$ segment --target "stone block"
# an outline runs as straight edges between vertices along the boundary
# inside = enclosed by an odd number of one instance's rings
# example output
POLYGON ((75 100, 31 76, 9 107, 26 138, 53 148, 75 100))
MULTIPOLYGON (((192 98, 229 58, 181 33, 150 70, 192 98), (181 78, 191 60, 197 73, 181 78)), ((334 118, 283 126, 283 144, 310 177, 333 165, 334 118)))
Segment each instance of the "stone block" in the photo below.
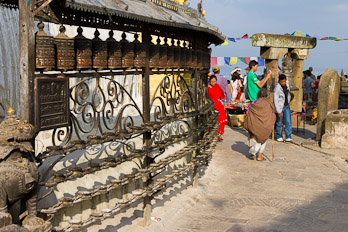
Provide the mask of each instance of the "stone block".
POLYGON ((321 145, 322 148, 340 148, 344 149, 348 148, 348 110, 336 110, 338 111, 329 112, 329 113, 325 120, 325 134, 322 136, 321 145))
POLYGON ((288 48, 281 48, 265 47, 261 47, 260 56, 263 59, 281 59, 285 56, 284 55, 288 53, 288 48))
POLYGON ((316 38, 308 37, 300 37, 288 35, 271 34, 261 33, 257 33, 252 36, 252 46, 259 47, 267 47, 288 48, 308 49, 312 49, 315 48, 317 43, 316 38))
POLYGON ((317 140, 320 141, 322 136, 325 132, 325 119, 329 111, 333 111, 338 109, 338 103, 340 91, 340 78, 338 74, 335 70, 331 69, 327 69, 322 75, 319 83, 318 102, 317 136, 317 140))

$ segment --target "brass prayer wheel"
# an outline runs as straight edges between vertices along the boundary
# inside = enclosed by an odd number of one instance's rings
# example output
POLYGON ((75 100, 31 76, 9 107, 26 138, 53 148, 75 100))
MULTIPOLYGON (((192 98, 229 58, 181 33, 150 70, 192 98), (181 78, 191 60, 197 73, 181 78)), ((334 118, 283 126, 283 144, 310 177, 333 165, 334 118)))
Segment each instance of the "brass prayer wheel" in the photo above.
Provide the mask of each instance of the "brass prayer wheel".
POLYGON ((140 43, 140 42, 138 39, 139 35, 137 34, 135 34, 134 37, 135 39, 133 43, 134 43, 134 66, 138 68, 145 67, 146 63, 146 47, 144 43, 140 43))
POLYGON ((160 40, 158 36, 157 43, 158 44, 151 44, 150 47, 149 55, 150 61, 150 67, 153 68, 158 68, 159 66, 159 54, 160 40))
POLYGON ((186 52, 186 68, 193 68, 192 65, 192 49, 187 49, 186 52))
POLYGON ((167 66, 167 49, 168 47, 167 42, 167 38, 164 39, 164 44, 162 45, 160 45, 159 50, 159 67, 162 68, 166 68, 167 66))
POLYGON ((122 57, 122 68, 129 68, 134 67, 134 44, 129 42, 130 41, 126 40, 126 35, 123 31, 122 38, 121 42, 120 40, 121 45, 122 57))
POLYGON ((174 47, 172 46, 167 46, 167 67, 173 67, 174 65, 174 47))
POLYGON ((197 68, 202 69, 203 67, 203 58, 204 60, 203 56, 203 52, 199 50, 197 50, 197 68))
POLYGON ((66 30, 66 29, 62 24, 59 29, 60 33, 54 38, 56 46, 57 64, 57 69, 65 71, 69 70, 73 70, 75 67, 75 56, 74 43, 74 39, 69 37, 65 34, 66 30))
POLYGON ((53 37, 49 36, 43 31, 44 27, 44 23, 40 22, 38 25, 39 30, 36 34, 36 47, 35 51, 36 57, 35 56, 36 65, 36 69, 49 70, 51 70, 55 68, 56 61, 55 52, 54 40, 53 37))
POLYGON ((92 67, 92 41, 86 38, 82 35, 83 29, 79 26, 77 30, 78 34, 74 39, 75 40, 76 60, 76 68, 77 70, 86 69, 91 69, 92 67))
POLYGON ((193 49, 192 50, 191 52, 192 56, 192 65, 191 63, 192 67, 192 68, 196 68, 197 66, 197 51, 193 49))
POLYGON ((181 60, 181 48, 178 44, 178 39, 175 44, 174 51, 174 67, 180 67, 181 63, 180 58, 181 60))
POLYGON ((108 53, 107 48, 107 43, 106 41, 102 41, 99 37, 100 34, 98 30, 96 29, 94 34, 95 36, 93 40, 92 39, 93 54, 92 52, 93 62, 93 68, 96 69, 100 70, 105 69, 107 68, 108 60, 108 56, 107 58, 108 53))
MULTIPOLYGON (((186 49, 185 47, 181 47, 180 58, 181 56, 180 61, 180 67, 186 67, 186 49)), ((184 44, 185 46, 185 43, 184 44)))
POLYGON ((121 44, 118 42, 113 38, 114 34, 115 33, 111 30, 109 33, 109 38, 107 39, 108 53, 108 68, 111 69, 117 69, 122 67, 122 59, 121 44))

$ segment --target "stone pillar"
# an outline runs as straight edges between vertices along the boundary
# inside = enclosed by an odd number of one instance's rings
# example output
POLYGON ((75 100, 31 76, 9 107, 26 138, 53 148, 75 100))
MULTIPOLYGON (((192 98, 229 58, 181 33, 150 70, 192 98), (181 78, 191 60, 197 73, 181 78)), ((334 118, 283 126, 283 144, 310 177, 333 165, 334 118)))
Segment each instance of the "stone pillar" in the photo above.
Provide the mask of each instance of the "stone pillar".
POLYGON ((278 63, 278 59, 266 59, 265 62, 265 64, 267 72, 267 74, 270 69, 272 72, 271 78, 267 81, 267 89, 270 95, 270 99, 273 103, 273 91, 277 83, 278 77, 278 68, 279 64, 278 63))
POLYGON ((327 69, 322 75, 319 83, 318 104, 318 108, 317 131, 317 141, 320 141, 322 136, 325 132, 325 119, 329 111, 338 110, 338 102, 340 90, 340 78, 338 74, 335 70, 331 69, 327 69))
POLYGON ((297 91, 291 91, 292 95, 293 93, 293 98, 291 102, 290 103, 290 109, 296 112, 302 112, 302 108, 303 90, 302 86, 303 74, 304 60, 302 59, 294 59, 293 68, 294 82, 296 86, 299 90, 297 91))

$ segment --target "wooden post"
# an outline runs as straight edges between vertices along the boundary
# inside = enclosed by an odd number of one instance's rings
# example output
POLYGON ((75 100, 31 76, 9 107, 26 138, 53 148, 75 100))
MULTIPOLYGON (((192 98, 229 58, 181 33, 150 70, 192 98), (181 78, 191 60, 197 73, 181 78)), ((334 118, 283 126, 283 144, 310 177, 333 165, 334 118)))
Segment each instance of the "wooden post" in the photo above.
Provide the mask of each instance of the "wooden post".
POLYGON ((19 29, 20 49, 19 47, 20 55, 20 115, 24 120, 28 120, 30 123, 34 123, 34 93, 33 95, 35 64, 35 45, 34 22, 34 16, 33 12, 34 6, 34 0, 19 0, 19 29))
MULTIPOLYGON (((144 27, 144 30, 142 34, 142 41, 146 46, 146 59, 145 68, 143 72, 142 79, 142 94, 143 112, 144 122, 149 122, 150 120, 150 82, 149 53, 149 46, 151 42, 151 37, 147 27, 144 27)), ((144 199, 144 204, 143 225, 148 226, 151 221, 151 204, 152 196, 146 196, 144 199)), ((143 134, 143 142, 144 146, 149 146, 151 141, 151 132, 147 132, 143 134)), ((153 161, 153 159, 146 155, 144 162, 144 167, 142 168, 147 168, 153 161)), ((151 184, 152 180, 151 173, 145 184, 145 188, 151 184)))

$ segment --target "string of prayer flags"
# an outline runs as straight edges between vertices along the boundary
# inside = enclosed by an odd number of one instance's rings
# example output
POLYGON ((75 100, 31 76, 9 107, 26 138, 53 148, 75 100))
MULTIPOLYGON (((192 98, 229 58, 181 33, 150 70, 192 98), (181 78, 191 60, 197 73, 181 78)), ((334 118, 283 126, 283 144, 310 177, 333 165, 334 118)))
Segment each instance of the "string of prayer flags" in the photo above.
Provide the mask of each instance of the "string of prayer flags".
POLYGON ((217 65, 221 66, 225 65, 229 65, 229 66, 237 64, 238 61, 240 61, 245 64, 248 65, 249 65, 250 61, 253 60, 254 60, 258 62, 258 66, 260 67, 265 65, 265 60, 260 58, 261 57, 211 57, 211 66, 217 65))

